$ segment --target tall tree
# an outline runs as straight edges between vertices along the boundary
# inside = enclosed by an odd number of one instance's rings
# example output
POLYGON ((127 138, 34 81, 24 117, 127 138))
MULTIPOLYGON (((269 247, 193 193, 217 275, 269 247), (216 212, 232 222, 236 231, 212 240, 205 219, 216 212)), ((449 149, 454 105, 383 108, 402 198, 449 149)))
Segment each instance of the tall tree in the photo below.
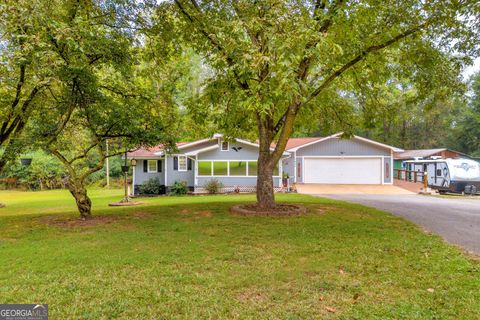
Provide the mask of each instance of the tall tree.
MULTIPOLYGON (((49 88, 48 95, 42 102, 46 106, 39 112, 37 111, 28 128, 29 137, 60 160, 67 172, 67 186, 76 201, 81 218, 85 219, 91 216, 91 202, 87 194, 86 184, 90 175, 102 169, 106 158, 122 153, 135 146, 142 145, 148 146, 160 143, 173 145, 173 130, 166 128, 176 123, 175 119, 176 115, 170 89, 176 83, 160 73, 162 65, 153 70, 145 55, 144 44, 138 33, 132 31, 134 26, 131 18, 137 13, 131 9, 135 7, 133 3, 112 0, 103 2, 89 1, 61 1, 44 25, 55 63, 52 68, 55 72, 55 80, 49 88), (110 141, 109 154, 105 149, 105 139, 110 141)), ((164 64, 168 64, 169 58, 162 56, 164 64)))
POLYGON ((475 156, 480 158, 480 72, 478 72, 472 76, 470 82, 470 91, 471 95, 469 98, 468 106, 464 114, 460 117, 459 121, 455 123, 455 127, 453 139, 458 146, 458 150, 475 156))
POLYGON ((480 36, 472 27, 478 22, 479 8, 476 0, 419 2, 414 0, 350 1, 337 0, 293 1, 278 0, 244 1, 222 1, 174 0, 174 19, 168 18, 169 10, 158 11, 157 21, 173 21, 178 29, 176 33, 201 53, 214 71, 204 90, 209 113, 217 116, 226 134, 232 136, 245 132, 255 131, 260 145, 257 180, 257 201, 261 208, 275 207, 272 173, 281 157, 298 118, 308 119, 312 112, 324 109, 338 110, 330 101, 346 101, 350 92, 358 92, 362 89, 355 82, 355 76, 374 82, 384 80, 386 74, 402 75, 426 86, 431 82, 436 83, 443 77, 442 70, 459 70, 460 58, 452 59, 444 52, 455 52, 457 57, 477 51, 480 36), (271 146, 275 141, 275 149, 271 151, 271 146))
POLYGON ((48 11, 40 1, 33 0, 26 1, 22 0, 16 1, 5 0, 0 3, 0 14, 2 18, 0 24, 0 171, 22 151, 26 144, 23 134, 27 124, 34 110, 42 107, 41 100, 51 84, 53 71, 50 67, 52 62, 52 53, 45 37, 46 33, 43 24, 43 20, 48 18, 48 11))
POLYGON ((464 97, 466 87, 459 79, 454 77, 449 82, 449 77, 443 76, 443 83, 438 83, 436 87, 424 89, 405 79, 401 81, 393 79, 382 85, 376 85, 374 91, 369 89, 369 95, 365 97, 363 107, 359 109, 363 125, 356 132, 380 141, 406 149, 416 149, 440 147, 446 146, 456 118, 462 113, 464 97))

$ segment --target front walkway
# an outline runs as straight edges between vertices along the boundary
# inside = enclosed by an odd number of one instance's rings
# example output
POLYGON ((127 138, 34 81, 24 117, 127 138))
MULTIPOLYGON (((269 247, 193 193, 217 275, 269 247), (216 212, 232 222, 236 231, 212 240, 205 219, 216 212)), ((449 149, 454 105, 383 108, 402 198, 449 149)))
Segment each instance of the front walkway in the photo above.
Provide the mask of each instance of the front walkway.
POLYGON ((351 184, 345 185, 319 184, 297 184, 297 189, 298 193, 307 194, 317 195, 328 194, 367 194, 390 195, 404 195, 413 194, 413 193, 405 189, 392 185, 355 185, 351 184))

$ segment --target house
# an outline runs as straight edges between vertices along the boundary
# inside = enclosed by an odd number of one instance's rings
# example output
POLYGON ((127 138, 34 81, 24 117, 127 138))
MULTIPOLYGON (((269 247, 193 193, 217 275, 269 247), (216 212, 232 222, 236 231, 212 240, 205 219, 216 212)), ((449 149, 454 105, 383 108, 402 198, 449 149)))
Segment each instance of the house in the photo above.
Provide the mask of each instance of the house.
POLYGON ((341 139, 342 133, 338 133, 327 137, 320 138, 293 138, 289 140, 286 149, 291 156, 283 160, 282 166, 283 172, 287 173, 294 183, 346 184, 393 184, 393 153, 403 151, 400 149, 354 135, 351 139, 341 139))
MULTIPOLYGON (((133 170, 133 192, 138 194, 138 186, 152 178, 158 179, 162 185, 166 186, 167 191, 175 181, 185 181, 191 191, 200 192, 204 191, 202 187, 208 181, 216 179, 224 185, 224 191, 233 191, 237 186, 242 191, 255 191, 256 183, 258 151, 259 145, 243 139, 236 139, 232 142, 224 140, 221 134, 214 137, 186 143, 177 144, 178 153, 172 154, 166 153, 162 145, 149 149, 139 149, 128 153, 127 158, 132 160, 133 170)), ((273 182, 276 189, 281 190, 281 160, 274 172, 273 182)), ((285 151, 284 158, 290 155, 285 151)))
POLYGON ((424 149, 410 150, 406 150, 402 152, 394 152, 394 169, 403 169, 403 162, 408 160, 423 159, 445 159, 449 158, 456 159, 460 158, 473 159, 473 158, 463 153, 445 148, 439 148, 435 149, 424 149))
MULTIPOLYGON (((236 187, 243 191, 254 191, 256 186, 257 162, 259 145, 244 139, 224 140, 222 135, 215 135, 210 138, 176 145, 178 150, 175 154, 167 154, 163 147, 159 146, 149 149, 139 149, 128 153, 127 158, 132 160, 133 172, 133 192, 138 193, 139 186, 149 179, 155 178, 168 189, 176 181, 185 181, 191 191, 202 192, 204 184, 213 179, 219 180, 224 186, 224 191, 233 191, 236 187)), ((273 181, 276 190, 281 190, 283 174, 288 175, 289 183, 363 184, 391 184, 393 172, 393 153, 403 150, 354 135, 351 139, 341 139, 342 132, 326 137, 293 138, 289 140, 285 151, 274 172, 273 181)))

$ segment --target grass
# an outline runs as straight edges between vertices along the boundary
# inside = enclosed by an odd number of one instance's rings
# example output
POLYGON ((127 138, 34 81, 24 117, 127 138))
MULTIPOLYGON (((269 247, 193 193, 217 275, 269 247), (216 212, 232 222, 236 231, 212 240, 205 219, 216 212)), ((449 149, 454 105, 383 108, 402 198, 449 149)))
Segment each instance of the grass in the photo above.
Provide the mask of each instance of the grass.
POLYGON ((48 303, 51 319, 259 319, 480 319, 480 264, 463 255, 458 249, 443 242, 439 237, 423 233, 413 224, 376 210, 352 204, 300 195, 278 195, 279 201, 302 203, 309 208, 309 214, 299 217, 242 217, 228 213, 228 208, 235 203, 254 201, 254 196, 213 196, 149 198, 143 206, 128 208, 110 208, 106 204, 121 198, 120 190, 91 190, 95 215, 105 218, 97 224, 83 226, 64 223, 76 217, 73 201, 66 191, 33 192, 0 192, 0 198, 8 207, 0 210, 0 303, 48 303))

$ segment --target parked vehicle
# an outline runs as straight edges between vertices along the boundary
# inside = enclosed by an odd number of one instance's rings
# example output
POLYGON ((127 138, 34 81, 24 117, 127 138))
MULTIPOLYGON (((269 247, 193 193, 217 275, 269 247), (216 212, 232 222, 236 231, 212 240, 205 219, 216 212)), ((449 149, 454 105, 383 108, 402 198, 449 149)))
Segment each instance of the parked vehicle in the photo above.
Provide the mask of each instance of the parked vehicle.
POLYGON ((427 184, 430 188, 438 190, 441 193, 450 192, 470 194, 480 193, 480 164, 474 160, 466 159, 433 159, 431 160, 410 160, 404 162, 407 170, 422 172, 427 172, 427 184))

